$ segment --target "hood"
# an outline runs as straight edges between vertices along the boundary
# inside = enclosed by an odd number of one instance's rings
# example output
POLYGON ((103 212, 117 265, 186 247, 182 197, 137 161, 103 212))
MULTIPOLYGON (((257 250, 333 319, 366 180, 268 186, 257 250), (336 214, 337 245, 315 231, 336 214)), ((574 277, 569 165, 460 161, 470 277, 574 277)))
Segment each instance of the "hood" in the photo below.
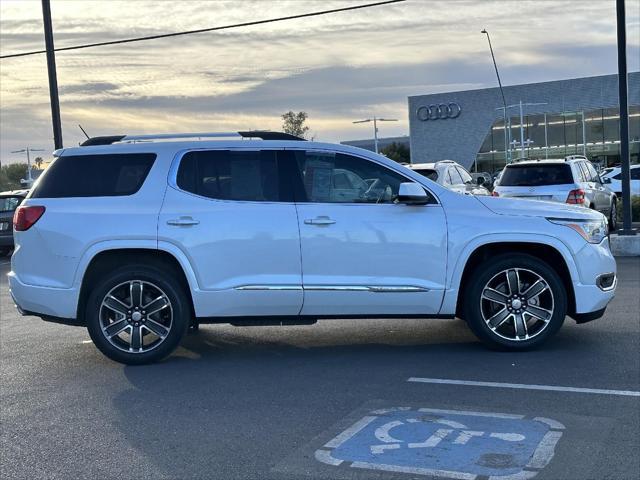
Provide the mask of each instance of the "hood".
POLYGON ((601 220, 603 215, 596 211, 583 207, 556 202, 552 202, 523 199, 479 196, 475 198, 487 208, 498 215, 544 217, 566 219, 591 220, 601 220))

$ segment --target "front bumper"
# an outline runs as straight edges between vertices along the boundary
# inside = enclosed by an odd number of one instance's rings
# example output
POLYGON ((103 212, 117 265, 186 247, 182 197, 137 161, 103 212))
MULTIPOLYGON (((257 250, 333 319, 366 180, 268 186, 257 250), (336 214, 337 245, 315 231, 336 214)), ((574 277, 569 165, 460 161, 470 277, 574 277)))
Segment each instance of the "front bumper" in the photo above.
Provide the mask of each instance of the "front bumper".
POLYGON ((575 255, 575 259, 580 281, 573 284, 575 299, 575 314, 588 318, 590 314, 602 313, 610 301, 614 298, 617 285, 616 268, 616 262, 610 250, 608 239, 604 239, 600 244, 587 244, 575 255), (602 279, 607 277, 607 282, 603 285, 602 279), (613 279, 609 278, 613 274, 613 279))
POLYGON ((9 289, 11 296, 21 314, 31 314, 39 316, 72 319, 76 317, 78 294, 77 289, 54 288, 30 285, 21 282, 13 271, 8 273, 9 289))

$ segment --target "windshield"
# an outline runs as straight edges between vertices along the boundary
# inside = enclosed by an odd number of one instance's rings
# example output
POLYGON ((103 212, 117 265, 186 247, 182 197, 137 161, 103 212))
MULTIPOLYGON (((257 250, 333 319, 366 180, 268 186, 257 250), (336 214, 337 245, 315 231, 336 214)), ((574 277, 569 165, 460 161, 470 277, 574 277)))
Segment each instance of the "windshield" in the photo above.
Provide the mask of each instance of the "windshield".
POLYGON ((421 169, 419 170, 413 170, 416 172, 426 177, 431 180, 436 181, 438 177, 436 170, 430 169, 421 169))
POLYGON ((20 203, 21 199, 20 197, 0 197, 0 212, 14 211, 20 203))
POLYGON ((513 165, 506 167, 500 180, 500 186, 533 186, 552 185, 569 184, 574 183, 570 166, 566 164, 530 164, 526 165, 513 165))

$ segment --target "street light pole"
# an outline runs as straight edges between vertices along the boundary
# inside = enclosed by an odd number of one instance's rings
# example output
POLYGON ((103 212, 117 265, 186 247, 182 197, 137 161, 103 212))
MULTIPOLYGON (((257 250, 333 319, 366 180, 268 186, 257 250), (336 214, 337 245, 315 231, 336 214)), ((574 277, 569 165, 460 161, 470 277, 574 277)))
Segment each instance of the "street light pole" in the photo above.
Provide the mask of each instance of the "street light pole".
POLYGON ((375 117, 362 120, 352 122, 353 124, 362 123, 366 123, 373 122, 374 130, 374 145, 375 153, 379 153, 378 140, 378 133, 377 122, 386 122, 399 121, 396 119, 391 119, 379 118, 375 117))
POLYGON ((25 153, 26 151, 27 159, 27 178, 25 179, 29 185, 30 187, 33 181, 31 170, 30 156, 30 152, 43 152, 46 150, 40 149, 30 149, 28 146, 24 149, 19 150, 10 152, 13 153, 25 153))
MULTIPOLYGON (((480 33, 486 34, 488 41, 493 62, 502 98, 504 110, 503 109, 504 117, 504 127, 505 159, 506 163, 509 163, 510 158, 510 149, 511 148, 507 149, 508 142, 507 125, 507 105, 497 65, 491 43, 490 36, 487 30, 483 29, 480 33)), ((509 137, 510 135, 510 126, 509 128, 509 137)))
POLYGON ((632 228, 632 219, 630 187, 630 168, 629 145, 628 110, 628 86, 627 71, 626 48, 626 30, 625 7, 624 0, 616 0, 617 26, 618 68, 619 100, 620 134, 621 176, 623 215, 623 227, 619 234, 622 235, 635 235, 636 233, 632 228))
POLYGON ((50 0, 42 0, 42 4, 44 31, 47 63, 52 120, 55 150, 63 147, 61 122, 59 101, 56 69, 54 45, 50 5, 50 0))

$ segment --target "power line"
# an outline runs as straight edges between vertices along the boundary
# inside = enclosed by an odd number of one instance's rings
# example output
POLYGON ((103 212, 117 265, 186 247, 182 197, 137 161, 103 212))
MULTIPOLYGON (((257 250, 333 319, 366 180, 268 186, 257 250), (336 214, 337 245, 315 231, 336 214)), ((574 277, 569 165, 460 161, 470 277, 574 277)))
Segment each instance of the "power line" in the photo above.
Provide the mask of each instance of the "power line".
MULTIPOLYGON (((67 47, 55 48, 55 51, 64 51, 111 45, 129 43, 172 37, 216 31, 227 29, 251 26, 270 23, 310 17, 342 12, 404 2, 405 0, 388 0, 372 3, 346 7, 276 18, 260 20, 228 25, 195 30, 148 36, 103 42, 72 46, 67 47)), ((0 56, 0 59, 14 58, 46 53, 46 49, 0 56)))

